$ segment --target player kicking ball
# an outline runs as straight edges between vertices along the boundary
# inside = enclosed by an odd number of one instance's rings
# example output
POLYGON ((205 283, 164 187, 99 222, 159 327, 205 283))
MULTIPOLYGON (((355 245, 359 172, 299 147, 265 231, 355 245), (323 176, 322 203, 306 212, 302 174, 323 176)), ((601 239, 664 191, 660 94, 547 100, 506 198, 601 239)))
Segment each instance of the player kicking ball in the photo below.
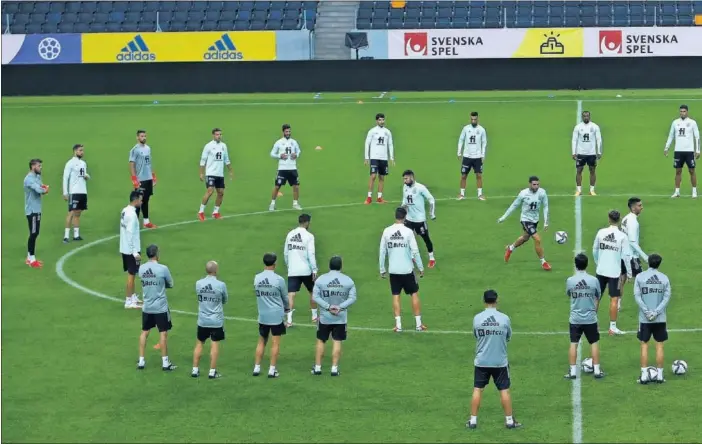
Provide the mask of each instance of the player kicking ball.
POLYGON ((436 263, 434 252, 433 243, 430 237, 426 217, 425 202, 429 202, 431 220, 436 220, 435 211, 435 200, 427 188, 423 185, 415 181, 413 170, 406 170, 403 174, 404 187, 403 188, 403 200, 402 205, 407 211, 407 215, 405 221, 405 226, 411 229, 424 240, 429 256, 428 268, 434 268, 436 263))
POLYGON ((502 223, 521 203, 521 216, 520 220, 523 230, 523 234, 512 244, 507 246, 504 258, 505 262, 509 262, 512 252, 525 243, 531 238, 534 240, 535 251, 541 263, 543 270, 550 271, 551 267, 545 258, 541 238, 537 231, 540 215, 540 210, 543 206, 544 222, 544 230, 548 230, 549 214, 548 199, 546 190, 540 187, 540 182, 538 176, 531 176, 529 179, 529 187, 521 191, 515 200, 502 217, 498 218, 498 223, 502 223))

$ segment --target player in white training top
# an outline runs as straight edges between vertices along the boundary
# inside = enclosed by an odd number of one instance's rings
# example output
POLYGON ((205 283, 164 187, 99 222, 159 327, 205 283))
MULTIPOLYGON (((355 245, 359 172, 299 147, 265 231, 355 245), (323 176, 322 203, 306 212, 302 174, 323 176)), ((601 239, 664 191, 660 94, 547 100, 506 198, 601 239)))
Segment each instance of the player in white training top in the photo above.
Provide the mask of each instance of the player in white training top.
POLYGON ((683 166, 687 165, 690 176, 692 188, 692 197, 697 198, 697 181, 695 169, 696 165, 696 160, 700 159, 700 134, 698 126, 696 122, 688 116, 688 105, 681 105, 679 109, 680 118, 673 121, 665 147, 664 154, 667 157, 671 145, 675 139, 674 160, 673 165, 676 171, 675 180, 675 189, 674 193, 671 197, 675 198, 680 197, 680 188, 683 166))
POLYGON ((576 191, 575 196, 580 196, 582 191, 582 172, 586 164, 589 168, 590 182, 590 194, 595 197, 596 173, 597 161, 602 158, 602 138, 599 126, 590 120, 590 111, 583 111, 581 117, 583 121, 576 125, 573 131, 571 147, 572 151, 572 157, 576 162, 576 191))
MULTIPOLYGON (((628 200, 628 207, 630 211, 622 220, 621 225, 621 229, 628 239, 632 276, 634 278, 642 272, 642 268, 641 261, 648 263, 648 255, 643 251, 639 241, 640 231, 638 217, 644 209, 640 198, 633 197, 628 200)), ((625 264, 622 263, 621 274, 621 279, 624 280, 626 273, 625 264)), ((621 308, 621 298, 619 298, 618 307, 619 311, 621 308)))
POLYGON ((69 240, 71 225, 74 230, 73 237, 74 242, 83 240, 79 232, 81 212, 88 209, 88 205, 87 186, 86 181, 90 179, 87 169, 87 163, 83 160, 84 152, 84 147, 81 143, 73 146, 74 156, 65 165, 63 176, 63 196, 64 200, 68 201, 68 214, 66 220, 63 242, 68 244, 69 240))
POLYGON ((470 112, 471 124, 464 127, 459 138, 457 155, 458 160, 462 162, 461 170, 460 193, 457 200, 465 200, 466 179, 472 168, 475 173, 478 199, 485 200, 482 190, 483 190, 482 176, 487 144, 487 137, 485 129, 479 123, 478 112, 470 112))
POLYGON ((623 282, 620 278, 624 264, 626 277, 631 279, 632 274, 628 240, 627 235, 622 232, 619 227, 621 216, 618 211, 613 210, 608 213, 609 226, 598 231, 593 244, 593 257, 596 264, 596 276, 600 284, 601 294, 604 295, 605 289, 609 287, 610 303, 610 322, 609 335, 616 335, 625 334, 617 326, 618 302, 621 296, 621 291, 623 282))
POLYGON ((405 221, 405 226, 411 229, 424 240, 428 252, 429 258, 428 268, 434 268, 436 263, 433 244, 429 234, 426 215, 426 203, 429 203, 430 215, 432 221, 436 219, 435 211, 436 201, 429 191, 426 186, 415 181, 413 170, 406 170, 403 174, 403 180, 404 182, 402 207, 407 210, 407 215, 405 221))
POLYGON ((364 204, 372 204, 372 194, 376 177, 378 178, 378 182, 377 203, 387 203, 383 198, 384 181, 389 172, 389 162, 395 166, 393 139, 390 130, 385 127, 385 116, 382 112, 375 115, 377 125, 369 130, 365 141, 364 150, 364 163, 366 166, 370 165, 370 176, 367 197, 364 204))
POLYGON ((216 219, 221 219, 220 209, 223 199, 225 186, 224 173, 224 166, 227 166, 231 180, 233 180, 233 171, 226 144, 222 140, 222 131, 218 127, 212 130, 213 140, 206 144, 203 150, 200 161, 200 181, 205 181, 206 185, 206 192, 201 202, 198 217, 200 221, 205 221, 205 216, 204 212, 207 204, 215 189, 217 194, 212 217, 216 219))
POLYGON ((279 195, 280 188, 287 183, 293 188, 293 209, 300 210, 302 209, 298 202, 299 196, 299 180, 297 166, 297 160, 301 153, 299 145, 296 140, 291 138, 291 126, 283 123, 282 128, 283 137, 276 142, 273 147, 270 154, 272 158, 278 159, 278 170, 272 195, 272 200, 269 207, 269 211, 275 211, 276 207, 276 200, 279 195))
POLYGON ((298 218, 299 226, 287 234, 284 247, 284 260, 288 270, 288 295, 290 311, 287 312, 286 327, 292 327, 293 323, 294 302, 296 294, 304 284, 310 295, 310 304, 312 316, 312 322, 317 322, 318 318, 317 304, 313 301, 313 294, 314 282, 317 277, 318 269, 316 261, 315 240, 314 236, 308 231, 311 220, 311 216, 307 214, 301 214, 298 218))

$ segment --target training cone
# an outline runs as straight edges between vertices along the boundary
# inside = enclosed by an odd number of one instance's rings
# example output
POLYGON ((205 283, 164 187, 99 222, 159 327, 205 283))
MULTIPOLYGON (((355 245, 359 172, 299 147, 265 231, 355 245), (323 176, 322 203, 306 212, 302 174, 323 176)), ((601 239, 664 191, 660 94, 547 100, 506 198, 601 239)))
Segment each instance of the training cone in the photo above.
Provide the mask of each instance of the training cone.
POLYGON ((316 145, 315 150, 319 151, 323 149, 321 146, 317 146, 316 145))
POLYGON ((283 195, 283 193, 282 192, 278 192, 277 197, 282 197, 283 195))
POLYGON ((363 102, 364 101, 360 100, 356 103, 361 104, 363 104, 363 102))

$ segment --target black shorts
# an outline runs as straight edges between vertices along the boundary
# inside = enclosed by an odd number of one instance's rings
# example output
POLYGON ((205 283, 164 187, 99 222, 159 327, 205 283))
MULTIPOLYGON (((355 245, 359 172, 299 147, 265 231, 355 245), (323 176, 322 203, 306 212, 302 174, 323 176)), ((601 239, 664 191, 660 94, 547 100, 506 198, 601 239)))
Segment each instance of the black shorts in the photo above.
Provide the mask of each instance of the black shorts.
POLYGON ((523 231, 531 237, 538 233, 538 222, 520 221, 521 225, 523 229, 523 231))
POLYGON ((426 222, 414 222, 407 220, 405 220, 404 225, 408 228, 412 230, 417 234, 421 236, 427 235, 429 232, 428 227, 426 222))
POLYGON ((591 324, 570 324, 570 339, 571 343, 575 344, 579 343, 582 336, 584 334, 589 344, 593 344, 599 342, 600 336, 597 323, 593 323, 591 324))
POLYGON ((26 216, 28 221, 29 234, 32 235, 38 236, 40 231, 41 213, 33 213, 26 216))
POLYGON ((690 169, 694 169, 696 165, 695 154, 692 152, 674 152, 674 159, 673 163, 675 169, 681 168, 685 165, 690 169))
POLYGON ((123 266, 123 271, 124 271, 133 276, 137 274, 139 269, 140 263, 133 255, 129 254, 122 254, 123 266))
POLYGON ((154 194, 153 189, 153 181, 151 180, 146 180, 144 181, 140 181, 140 185, 139 189, 142 193, 143 199, 147 199, 154 194))
POLYGON ((474 375, 474 388, 483 389, 488 385, 491 378, 499 391, 510 389, 511 383, 509 373, 509 367, 481 367, 475 366, 474 375))
POLYGON ((577 155, 576 158, 576 168, 582 168, 586 165, 590 167, 596 167, 597 165, 597 156, 595 155, 577 155))
POLYGON ((202 327, 198 325, 197 332, 197 339, 201 342, 206 342, 208 338, 215 342, 221 341, 225 339, 225 333, 223 327, 202 327))
POLYGON ((483 170, 483 162, 482 158, 471 158, 463 157, 461 169, 461 174, 466 175, 470 173, 471 169, 473 170, 475 174, 482 174, 483 170))
MULTIPOLYGON (((630 263, 632 272, 632 277, 635 277, 643 271, 642 268, 641 263, 639 258, 633 258, 630 263)), ((627 273, 625 264, 623 260, 621 262, 621 275, 625 276, 627 273)))
POLYGON ((164 332, 168 331, 172 328, 172 324, 169 310, 168 312, 154 314, 146 313, 142 312, 142 331, 148 331, 157 326, 159 332, 164 332))
POLYGON ((299 292, 303 284, 308 291, 312 293, 314 287, 314 283, 312 275, 305 276, 288 276, 288 291, 291 293, 295 293, 299 292))
POLYGON ((286 328, 283 322, 277 325, 273 325, 259 324, 259 335, 266 340, 267 340, 270 335, 275 336, 281 336, 286 334, 286 328))
POLYGON ((88 209, 88 198, 87 194, 70 194, 68 202, 68 211, 83 211, 88 209))
POLYGON ((610 297, 620 297, 621 295, 620 281, 618 277, 614 278, 609 277, 600 275, 596 275, 599 282, 602 296, 603 294, 604 296, 605 288, 608 287, 610 297))
POLYGON ((345 341, 347 337, 347 324, 324 324, 319 321, 317 331, 317 339, 323 342, 327 342, 330 336, 331 336, 334 341, 345 341))
POLYGON ((387 176, 389 173, 389 164, 387 160, 371 159, 370 162, 370 174, 377 174, 381 176, 387 176))
POLYGON ((292 186, 300 185, 299 184, 298 170, 279 170, 275 181, 275 185, 279 187, 284 186, 286 183, 292 186))
POLYGON ((637 333, 637 337, 641 342, 648 343, 652 336, 656 342, 665 342, 668 338, 668 334, 667 330, 666 323, 662 322, 663 323, 640 323, 638 332, 637 333))
POLYGON ((414 273, 410 273, 408 274, 390 274, 389 278, 391 290, 392 295, 400 295, 403 290, 408 296, 417 293, 419 290, 419 286, 416 277, 414 273))
POLYGON ((223 189, 225 188, 225 182, 224 177, 214 176, 206 176, 206 180, 205 180, 207 189, 208 188, 223 189))

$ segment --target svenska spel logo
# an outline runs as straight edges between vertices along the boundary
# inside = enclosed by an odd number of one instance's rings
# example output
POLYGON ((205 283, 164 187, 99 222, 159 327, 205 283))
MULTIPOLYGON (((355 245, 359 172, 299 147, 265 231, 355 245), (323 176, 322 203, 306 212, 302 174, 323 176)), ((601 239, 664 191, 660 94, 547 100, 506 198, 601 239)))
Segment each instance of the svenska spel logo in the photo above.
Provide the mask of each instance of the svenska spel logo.
POLYGON ((237 50, 236 46, 230 36, 225 33, 209 47, 203 55, 203 60, 209 61, 212 60, 216 61, 217 60, 232 61, 241 60, 244 58, 242 52, 237 50))
POLYGON ((623 50, 623 36, 621 30, 599 30, 599 54, 622 54, 623 50))
POLYGON ((426 32, 408 32, 404 34, 404 55, 410 57, 420 57, 428 55, 428 36, 426 32))
POLYGON ((156 60, 156 55, 150 51, 148 46, 140 34, 139 34, 127 43, 116 56, 116 60, 119 62, 152 62, 156 60))

